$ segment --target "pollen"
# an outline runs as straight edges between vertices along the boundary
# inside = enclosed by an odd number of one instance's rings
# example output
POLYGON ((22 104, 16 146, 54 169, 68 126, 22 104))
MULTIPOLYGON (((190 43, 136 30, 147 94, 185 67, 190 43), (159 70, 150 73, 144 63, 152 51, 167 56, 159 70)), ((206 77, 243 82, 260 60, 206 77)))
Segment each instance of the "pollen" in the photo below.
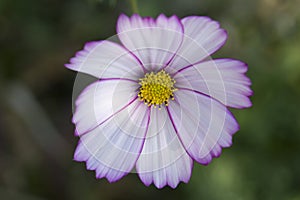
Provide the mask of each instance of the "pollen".
POLYGON ((175 81, 174 79, 170 77, 170 75, 163 70, 160 71, 156 73, 153 72, 145 74, 144 78, 141 78, 139 83, 140 85, 140 89, 138 95, 140 101, 144 101, 145 105, 152 106, 161 108, 162 105, 168 106, 169 100, 169 99, 174 100, 174 96, 173 94, 177 89, 174 87, 175 81))

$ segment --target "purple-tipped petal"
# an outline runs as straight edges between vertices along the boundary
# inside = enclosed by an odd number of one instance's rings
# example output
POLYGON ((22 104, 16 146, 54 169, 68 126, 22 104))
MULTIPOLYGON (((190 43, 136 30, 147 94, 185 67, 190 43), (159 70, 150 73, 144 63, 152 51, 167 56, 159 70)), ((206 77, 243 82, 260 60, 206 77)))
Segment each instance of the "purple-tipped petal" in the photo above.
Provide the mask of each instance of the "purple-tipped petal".
POLYGON ((152 107, 151 109, 150 122, 149 127, 142 152, 137 162, 136 167, 138 173, 140 178, 147 186, 153 183, 157 188, 161 188, 167 185, 174 188, 178 185, 180 181, 187 182, 190 178, 193 164, 192 160, 186 152, 177 136, 176 131, 174 128, 165 108, 163 106, 161 110, 152 107))
POLYGON ((76 107, 74 115, 72 120, 76 125, 76 135, 82 135, 90 131, 106 121, 112 117, 121 110, 125 108, 132 101, 136 98, 136 91, 139 86, 137 83, 131 81, 125 80, 116 80, 112 80, 98 81, 90 85, 86 88, 84 90, 76 100, 76 107))
POLYGON ((125 109, 103 124, 90 132, 82 136, 74 154, 74 159, 77 161, 86 161, 87 169, 92 170, 96 170, 96 174, 97 178, 106 178, 111 182, 117 181, 132 170, 142 150, 145 136, 149 123, 149 110, 147 106, 137 100, 136 100, 125 109))
POLYGON ((184 68, 177 73, 174 77, 176 81, 176 87, 181 88, 188 88, 205 94, 212 97, 221 102, 225 105, 230 107, 237 108, 243 108, 250 107, 252 104, 249 98, 252 94, 252 90, 250 88, 251 82, 249 78, 245 74, 247 70, 247 65, 241 61, 229 59, 218 59, 214 60, 206 61, 195 65, 184 68))
POLYGON ((183 27, 179 19, 175 16, 168 18, 162 14, 155 19, 149 17, 143 18, 136 14, 129 18, 124 14, 119 17, 117 24, 117 30, 118 36, 120 40, 126 48, 135 54, 141 61, 145 67, 149 71, 157 71, 169 63, 172 58, 178 49, 182 41, 183 35, 183 27))
POLYGON ((214 21, 207 17, 194 16, 190 16, 182 19, 181 21, 184 27, 184 37, 182 45, 176 55, 170 66, 175 70, 178 70, 184 67, 189 65, 194 64, 208 57, 216 51, 222 46, 223 46, 227 38, 227 34, 225 30, 220 28, 219 22, 214 21))
POLYGON ((238 124, 231 113, 224 105, 213 99, 204 95, 188 90, 179 89, 179 90, 175 92, 175 101, 171 101, 168 107, 169 115, 173 118, 173 123, 178 133, 177 133, 186 150, 193 159, 202 164, 206 164, 210 163, 213 157, 218 157, 221 153, 221 147, 227 147, 231 145, 232 136, 239 128, 238 124))
POLYGON ((116 43, 108 41, 97 41, 93 42, 88 42, 84 47, 84 49, 76 53, 75 57, 70 59, 70 64, 66 64, 65 66, 70 69, 76 71, 88 74, 98 78, 127 78, 135 80, 139 78, 143 73, 143 68, 137 59, 129 52, 123 47, 116 43))

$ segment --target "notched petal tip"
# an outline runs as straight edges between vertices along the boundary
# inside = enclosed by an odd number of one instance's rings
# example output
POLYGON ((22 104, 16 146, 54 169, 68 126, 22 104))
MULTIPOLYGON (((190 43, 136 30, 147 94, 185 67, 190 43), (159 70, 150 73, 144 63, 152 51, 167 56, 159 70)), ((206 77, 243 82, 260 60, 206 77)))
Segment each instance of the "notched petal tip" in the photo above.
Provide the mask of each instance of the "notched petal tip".
POLYGON ((84 156, 77 152, 77 153, 74 154, 73 160, 77 162, 84 162, 85 164, 86 169, 90 171, 95 171, 95 178, 98 179, 106 179, 109 183, 113 183, 118 181, 128 174, 128 172, 123 172, 115 170, 111 168, 109 168, 99 163, 96 163, 95 165, 95 161, 92 161, 96 158, 90 157, 92 155, 86 155, 84 156))
POLYGON ((85 155, 81 152, 79 152, 78 147, 81 142, 80 140, 78 143, 77 149, 76 147, 75 152, 73 156, 73 160, 79 162, 86 162, 88 159, 89 158, 88 155, 85 155))
POLYGON ((117 21, 117 25, 120 21, 124 20, 128 20, 129 18, 126 14, 122 13, 121 13, 118 18, 117 21))
POLYGON ((220 44, 222 45, 218 48, 222 48, 226 43, 228 38, 228 31, 222 28, 220 28, 220 30, 222 34, 221 34, 224 41, 223 40, 223 44, 220 44))
POLYGON ((188 159, 185 163, 181 163, 180 167, 176 169, 172 168, 175 166, 169 166, 166 168, 155 171, 143 173, 138 173, 138 175, 140 179, 144 184, 144 185, 148 187, 152 185, 159 189, 161 189, 165 187, 169 187, 173 189, 174 189, 179 186, 181 182, 184 183, 188 183, 191 177, 192 172, 193 168, 193 161, 189 156, 189 161, 188 159), (181 166, 186 166, 184 167, 180 169, 181 166), (171 171, 174 170, 176 171, 171 171))
POLYGON ((96 47, 103 42, 106 42, 104 41, 90 41, 86 43, 85 42, 84 49, 85 50, 90 51, 94 49, 96 47))
POLYGON ((169 18, 163 14, 160 15, 156 18, 146 17, 142 17, 136 14, 130 17, 124 16, 120 16, 117 25, 117 34, 121 42, 125 48, 132 52, 144 67, 146 71, 158 71, 169 64, 174 55, 179 48, 181 44, 183 37, 183 26, 180 20, 175 15, 169 18))
POLYGON ((180 22, 183 26, 184 33, 184 37, 183 42, 172 63, 173 70, 179 70, 187 66, 199 63, 203 61, 222 47, 226 43, 227 37, 227 31, 221 28, 219 22, 215 21, 208 17, 198 16, 194 16, 190 17, 186 17, 180 20, 180 22))
MULTIPOLYGON (((144 180, 140 177, 141 180, 145 186, 149 187, 153 186, 152 185, 158 189, 162 189, 166 187, 169 187, 173 189, 177 189, 176 188, 180 183, 180 181, 179 181, 176 183, 175 184, 169 183, 165 182, 167 183, 160 184, 153 181, 151 181, 149 182, 144 180)), ((186 181, 185 183, 187 183, 186 181)))
POLYGON ((173 23, 173 27, 174 26, 180 27, 180 30, 176 30, 181 34, 184 33, 184 27, 179 17, 175 15, 173 15, 169 17, 165 16, 167 15, 161 14, 157 17, 155 22, 158 24, 164 25, 168 24, 173 23))
POLYGON ((202 158, 195 160, 197 162, 202 165, 207 166, 214 160, 217 158, 219 158, 221 156, 223 148, 227 148, 225 147, 220 146, 222 145, 217 144, 216 145, 213 150, 212 149, 210 153, 209 151, 209 154, 202 158))
POLYGON ((64 68, 65 67, 72 70, 73 66, 73 65, 69 63, 65 63, 67 64, 64 64, 64 68))
POLYGON ((86 58, 90 52, 91 51, 99 45, 99 44, 104 41, 89 41, 91 42, 86 42, 82 49, 77 51, 74 56, 70 58, 69 63, 64 64, 65 67, 71 70, 78 71, 80 71, 81 65, 82 63, 86 58))
MULTIPOLYGON (((74 136, 77 137, 82 135, 84 133, 80 133, 75 127, 74 134, 74 136)), ((72 118, 72 123, 76 125, 76 123, 72 118)))
POLYGON ((243 105, 241 106, 236 106, 232 108, 240 109, 244 109, 251 108, 253 105, 250 98, 252 95, 245 95, 249 98, 248 99, 243 101, 243 105))
POLYGON ((223 58, 221 59, 216 59, 217 65, 219 64, 221 65, 224 63, 226 66, 226 63, 231 63, 231 66, 228 66, 233 68, 234 72, 238 73, 240 77, 244 81, 240 84, 245 86, 244 90, 239 92, 242 94, 246 97, 248 97, 243 100, 243 104, 239 106, 235 106, 234 108, 240 109, 249 108, 253 105, 251 100, 250 97, 253 96, 254 92, 253 91, 250 87, 252 85, 252 81, 251 80, 246 74, 248 71, 249 66, 248 65, 247 63, 240 60, 238 60, 230 58, 223 58))
MULTIPOLYGON (((195 160, 196 161, 201 164, 205 166, 206 166, 211 163, 214 159, 220 157, 223 151, 223 149, 231 147, 233 143, 232 141, 233 139, 233 135, 237 133, 239 131, 240 127, 236 120, 233 120, 235 121, 231 123, 235 123, 231 126, 233 126, 232 130, 229 130, 225 131, 229 134, 225 135, 222 135, 220 141, 218 141, 212 150, 207 155, 202 158, 195 160)), ((228 114, 230 114, 233 119, 235 117, 230 113, 228 114)))
POLYGON ((123 177, 127 175, 127 173, 122 176, 118 177, 105 176, 105 175, 100 176, 96 176, 97 179, 103 179, 103 178, 107 180, 107 182, 112 183, 114 183, 121 180, 123 177))

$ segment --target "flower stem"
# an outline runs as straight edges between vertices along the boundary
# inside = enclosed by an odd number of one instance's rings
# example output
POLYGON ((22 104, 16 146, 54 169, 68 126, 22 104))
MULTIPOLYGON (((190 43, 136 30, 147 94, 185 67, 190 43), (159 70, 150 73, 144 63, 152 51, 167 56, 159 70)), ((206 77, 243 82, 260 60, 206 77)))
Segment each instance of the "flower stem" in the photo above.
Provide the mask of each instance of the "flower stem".
POLYGON ((137 4, 137 0, 130 0, 130 2, 133 14, 134 13, 139 13, 137 4))

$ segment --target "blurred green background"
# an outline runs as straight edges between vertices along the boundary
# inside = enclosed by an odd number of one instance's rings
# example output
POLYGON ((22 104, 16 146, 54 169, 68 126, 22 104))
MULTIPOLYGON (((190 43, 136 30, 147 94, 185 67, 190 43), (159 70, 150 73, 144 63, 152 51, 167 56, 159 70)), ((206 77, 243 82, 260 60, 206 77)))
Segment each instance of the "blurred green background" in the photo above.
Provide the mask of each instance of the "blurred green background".
POLYGON ((191 180, 188 184, 180 184, 176 190, 166 188, 159 190, 153 186, 145 187, 140 181, 136 174, 130 174, 115 184, 108 184, 106 180, 96 180, 94 172, 85 170, 85 164, 72 161, 73 152, 78 139, 73 136, 74 127, 71 123, 72 109, 72 90, 76 74, 64 68, 64 64, 88 41, 105 39, 115 34, 115 26, 118 15, 122 13, 131 14, 129 1, 67 0, 0 0, 0 178, 0 199, 42 200, 47 199, 101 200, 126 199, 209 199, 250 200, 255 199, 274 200, 300 200, 300 32, 300 0, 280 0, 171 0, 138 0, 140 12, 143 16, 156 16, 161 13, 183 17, 189 15, 206 15, 221 22, 221 26, 228 31, 229 37, 226 45, 212 57, 230 57, 242 60, 249 64, 248 75, 253 83, 254 96, 252 97, 253 107, 245 110, 233 110, 242 129, 234 136, 234 145, 230 148, 224 149, 222 155, 207 166, 195 164, 191 180))

